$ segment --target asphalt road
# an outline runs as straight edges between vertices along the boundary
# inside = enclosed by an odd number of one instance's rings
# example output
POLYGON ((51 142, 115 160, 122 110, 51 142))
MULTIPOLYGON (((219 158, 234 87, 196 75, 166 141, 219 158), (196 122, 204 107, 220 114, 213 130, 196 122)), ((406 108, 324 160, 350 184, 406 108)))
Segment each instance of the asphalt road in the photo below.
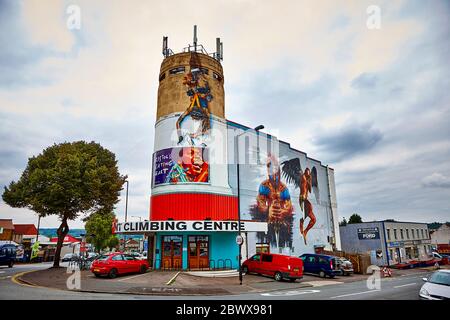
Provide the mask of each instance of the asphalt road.
POLYGON ((5 267, 0 267, 0 300, 34 299, 57 300, 63 299, 102 300, 106 299, 113 300, 122 300, 126 299, 137 300, 214 300, 218 299, 223 300, 272 300, 276 299, 287 300, 364 300, 368 299, 373 300, 418 300, 418 293, 423 283, 422 277, 427 277, 430 273, 412 273, 405 276, 381 279, 380 285, 380 289, 371 290, 367 286, 367 281, 360 281, 298 289, 279 290, 266 293, 257 293, 243 294, 238 296, 234 295, 216 296, 157 296, 135 295, 113 294, 103 294, 80 292, 75 292, 27 286, 18 284, 12 281, 12 277, 16 274, 28 271, 47 268, 52 264, 36 264, 34 265, 15 265, 12 269, 5 267))

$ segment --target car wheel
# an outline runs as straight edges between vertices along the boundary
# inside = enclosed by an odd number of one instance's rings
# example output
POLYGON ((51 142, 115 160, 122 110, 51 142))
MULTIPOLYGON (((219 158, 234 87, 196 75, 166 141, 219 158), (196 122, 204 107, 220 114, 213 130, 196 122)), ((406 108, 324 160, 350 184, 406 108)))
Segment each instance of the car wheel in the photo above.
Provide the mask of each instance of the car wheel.
POLYGON ((111 269, 108 275, 109 277, 109 278, 113 279, 117 277, 117 269, 111 269))
POLYGON ((249 272, 249 270, 247 266, 245 266, 242 268, 242 272, 246 274, 250 273, 249 272))
POLYGON ((12 268, 14 264, 13 260, 12 262, 11 260, 8 265, 9 268, 12 268))
POLYGON ((147 269, 145 265, 142 265, 140 268, 140 272, 141 274, 146 273, 147 269))
POLYGON ((320 271, 319 275, 321 278, 325 278, 326 275, 324 271, 320 271))
POLYGON ((276 272, 274 276, 274 279, 277 281, 281 281, 282 279, 282 274, 280 272, 276 272))

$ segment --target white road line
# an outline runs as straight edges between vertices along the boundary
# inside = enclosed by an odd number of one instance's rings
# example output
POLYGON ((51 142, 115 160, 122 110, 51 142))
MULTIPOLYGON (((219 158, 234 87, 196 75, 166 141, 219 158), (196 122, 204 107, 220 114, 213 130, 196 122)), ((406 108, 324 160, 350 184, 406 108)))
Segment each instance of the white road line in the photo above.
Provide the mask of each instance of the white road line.
POLYGON ((329 298, 332 298, 330 299, 343 297, 356 295, 362 294, 375 292, 382 291, 378 289, 376 290, 372 290, 361 292, 354 293, 342 295, 331 297, 329 298))
POLYGON ((125 278, 123 278, 118 280, 119 282, 128 280, 141 276, 145 275, 145 273, 143 274, 141 274, 125 278))
POLYGON ((401 285, 397 286, 394 286, 394 288, 398 288, 412 285, 415 285, 417 283, 410 283, 408 284, 401 285))

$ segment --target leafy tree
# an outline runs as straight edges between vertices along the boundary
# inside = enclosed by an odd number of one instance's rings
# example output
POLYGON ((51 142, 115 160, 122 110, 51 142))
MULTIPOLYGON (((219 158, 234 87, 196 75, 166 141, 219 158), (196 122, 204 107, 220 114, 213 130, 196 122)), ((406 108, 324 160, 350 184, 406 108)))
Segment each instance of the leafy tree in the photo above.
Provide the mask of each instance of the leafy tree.
POLYGON ((344 216, 343 219, 339 224, 339 226, 346 226, 347 225, 347 221, 344 216))
POLYGON ((98 252, 108 247, 111 248, 115 247, 119 244, 119 240, 112 232, 112 224, 115 218, 114 213, 110 212, 104 212, 100 211, 91 215, 86 221, 85 228, 87 236, 86 241, 93 244, 98 252))
POLYGON ((351 215, 349 219, 348 224, 361 223, 363 222, 361 216, 355 213, 351 215))
POLYGON ((27 208, 37 212, 40 217, 44 217, 56 214, 62 223, 57 230, 58 240, 53 267, 59 267, 60 255, 64 237, 69 233, 68 220, 74 220, 81 214, 87 215, 103 210, 111 212, 118 201, 120 191, 127 177, 120 175, 114 154, 97 143, 93 142, 76 141, 71 143, 66 142, 48 147, 40 154, 29 159, 26 168, 17 182, 11 182, 8 187, 5 186, 2 198, 10 206, 20 208, 27 208))

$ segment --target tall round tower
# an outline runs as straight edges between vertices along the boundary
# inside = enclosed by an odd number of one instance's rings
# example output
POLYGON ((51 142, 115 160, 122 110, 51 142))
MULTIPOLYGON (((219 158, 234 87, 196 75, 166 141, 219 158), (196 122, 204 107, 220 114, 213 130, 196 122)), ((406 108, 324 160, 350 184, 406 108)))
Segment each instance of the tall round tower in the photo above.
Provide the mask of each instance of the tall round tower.
MULTIPOLYGON (((217 52, 209 55, 202 45, 197 45, 195 26, 194 29, 194 44, 187 47, 180 53, 174 53, 167 47, 167 37, 163 37, 163 49, 164 59, 160 68, 153 162, 152 191, 150 205, 150 221, 172 221, 185 223, 187 221, 234 221, 238 219, 237 206, 237 199, 228 183, 227 144, 227 124, 225 118, 224 93, 224 79, 222 66, 220 62, 222 58, 222 43, 217 38, 217 52)), ((220 259, 221 255, 230 256, 234 263, 236 251, 234 240, 236 233, 206 232, 204 228, 200 233, 193 230, 182 232, 157 232, 155 239, 155 256, 156 266, 185 268, 206 267, 211 260, 220 259), (231 250, 227 247, 231 242, 234 246, 231 250)))

